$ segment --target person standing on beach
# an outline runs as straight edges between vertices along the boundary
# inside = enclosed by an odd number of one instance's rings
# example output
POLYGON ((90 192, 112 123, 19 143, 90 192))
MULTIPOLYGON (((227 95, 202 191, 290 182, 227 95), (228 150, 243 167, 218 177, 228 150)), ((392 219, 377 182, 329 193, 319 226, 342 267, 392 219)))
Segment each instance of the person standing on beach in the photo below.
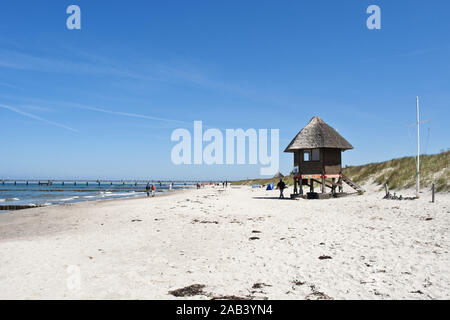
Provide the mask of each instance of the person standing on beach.
POLYGON ((151 188, 149 183, 147 183, 146 188, 147 197, 151 196, 150 195, 150 192, 151 188))
POLYGON ((155 195, 156 187, 155 185, 152 185, 152 197, 156 196, 155 195))
POLYGON ((280 191, 280 194, 279 199, 284 199, 284 197, 283 192, 286 187, 286 185, 281 178, 278 184, 277 183, 277 187, 280 191))

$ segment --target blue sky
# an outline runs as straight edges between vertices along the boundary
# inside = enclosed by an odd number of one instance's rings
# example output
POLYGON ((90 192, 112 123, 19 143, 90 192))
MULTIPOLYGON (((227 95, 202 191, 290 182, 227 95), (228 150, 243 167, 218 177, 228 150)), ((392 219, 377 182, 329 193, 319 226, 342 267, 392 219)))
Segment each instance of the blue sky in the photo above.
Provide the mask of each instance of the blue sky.
POLYGON ((293 137, 315 115, 319 115, 354 145, 355 149, 344 153, 343 164, 350 165, 386 160, 415 153, 415 130, 406 126, 415 121, 415 96, 421 96, 422 118, 433 118, 422 130, 423 150, 432 154, 449 147, 450 62, 450 2, 446 1, 229 1, 49 1, 15 1, 4 2, 0 11, 0 130, 1 143, 0 177, 73 178, 233 179, 259 176, 259 166, 176 166, 171 163, 170 152, 175 143, 169 140, 175 128, 192 128, 194 120, 202 120, 205 126, 220 128, 280 128, 280 170, 287 174, 292 168, 292 155, 282 152, 293 137), (71 4, 80 5, 82 12, 82 31, 66 29, 66 8, 71 4), (366 29, 366 8, 372 4, 380 5, 382 14, 382 30, 366 29))

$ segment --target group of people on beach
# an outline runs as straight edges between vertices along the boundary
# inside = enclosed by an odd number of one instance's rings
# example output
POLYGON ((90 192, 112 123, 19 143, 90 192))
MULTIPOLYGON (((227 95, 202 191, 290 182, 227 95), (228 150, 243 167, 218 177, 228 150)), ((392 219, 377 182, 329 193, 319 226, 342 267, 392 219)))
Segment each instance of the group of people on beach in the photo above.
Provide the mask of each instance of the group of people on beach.
POLYGON ((150 197, 150 193, 152 197, 154 197, 156 190, 156 186, 152 184, 151 186, 149 183, 147 183, 146 188, 147 197, 150 197))

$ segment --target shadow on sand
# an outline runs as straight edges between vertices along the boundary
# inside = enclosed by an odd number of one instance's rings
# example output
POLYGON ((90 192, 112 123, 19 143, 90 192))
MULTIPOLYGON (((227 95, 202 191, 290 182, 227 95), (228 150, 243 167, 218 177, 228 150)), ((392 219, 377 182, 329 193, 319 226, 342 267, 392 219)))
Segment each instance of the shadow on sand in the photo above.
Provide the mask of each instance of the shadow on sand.
POLYGON ((253 199, 264 200, 292 200, 288 197, 286 197, 281 199, 278 197, 252 197, 253 199))

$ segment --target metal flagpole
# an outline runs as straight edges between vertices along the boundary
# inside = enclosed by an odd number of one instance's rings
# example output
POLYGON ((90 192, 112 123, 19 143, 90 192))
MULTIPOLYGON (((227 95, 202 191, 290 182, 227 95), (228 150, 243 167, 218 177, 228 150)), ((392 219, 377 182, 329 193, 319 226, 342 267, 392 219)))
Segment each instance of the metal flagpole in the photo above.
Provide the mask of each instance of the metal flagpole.
POLYGON ((419 197, 420 189, 420 124, 428 122, 432 119, 428 119, 421 121, 420 120, 419 99, 418 95, 416 100, 417 104, 417 122, 410 125, 407 127, 417 126, 417 162, 416 167, 417 165, 416 172, 416 195, 417 199, 419 197))
POLYGON ((420 186, 420 123, 419 104, 419 98, 417 95, 417 174, 416 193, 416 197, 419 198, 420 186))
POLYGON ((412 124, 408 127, 417 126, 417 160, 416 181, 416 195, 417 199, 419 197, 420 189, 420 124, 428 122, 432 119, 428 119, 421 121, 420 120, 419 99, 418 95, 417 97, 417 122, 413 124, 412 124))

